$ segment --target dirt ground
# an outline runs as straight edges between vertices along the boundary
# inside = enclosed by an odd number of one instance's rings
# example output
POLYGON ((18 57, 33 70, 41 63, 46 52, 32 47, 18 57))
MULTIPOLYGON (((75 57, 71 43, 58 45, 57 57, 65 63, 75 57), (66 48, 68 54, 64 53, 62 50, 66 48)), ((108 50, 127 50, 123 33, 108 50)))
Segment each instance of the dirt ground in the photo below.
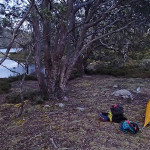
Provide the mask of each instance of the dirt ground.
MULTIPOLYGON (((70 150, 150 150, 150 126, 148 126, 141 132, 140 130, 136 135, 128 134, 124 134, 120 129, 120 123, 101 122, 99 119, 100 112, 107 112, 110 110, 110 106, 114 104, 120 104, 124 107, 125 115, 131 121, 138 123, 139 127, 142 128, 144 123, 144 113, 146 104, 150 98, 150 79, 132 78, 117 78, 110 76, 95 75, 93 76, 85 76, 82 78, 77 78, 69 82, 68 87, 68 101, 46 101, 45 104, 39 105, 31 105, 29 101, 26 100, 24 112, 21 118, 17 119, 15 117, 18 110, 18 105, 4 103, 4 95, 0 96, 1 103, 0 108, 0 149, 3 150, 70 150), (134 100, 126 100, 119 97, 113 97, 112 94, 116 89, 126 89, 130 91, 134 94, 134 100), (141 88, 141 92, 137 94, 135 89, 140 86, 141 88), (112 87, 118 84, 118 88, 112 87), (44 107, 45 105, 49 105, 49 107, 44 107), (60 104, 58 103, 62 103, 65 105, 60 104), (78 107, 82 110, 77 109, 78 107)), ((36 88, 37 84, 36 81, 26 81, 26 88, 36 88)), ((17 90, 17 83, 13 83, 13 90, 17 90)))

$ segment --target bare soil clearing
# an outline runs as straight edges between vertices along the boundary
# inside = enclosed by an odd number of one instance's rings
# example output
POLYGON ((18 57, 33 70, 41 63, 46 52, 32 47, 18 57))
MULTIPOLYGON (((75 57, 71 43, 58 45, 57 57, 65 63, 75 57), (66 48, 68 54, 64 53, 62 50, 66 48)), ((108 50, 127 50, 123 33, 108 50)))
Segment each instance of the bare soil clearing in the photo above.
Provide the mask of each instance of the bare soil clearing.
MULTIPOLYGON (((1 103, 0 108, 0 149, 5 150, 79 150, 128 150, 126 149, 135 150, 146 150, 150 149, 150 126, 148 126, 142 131, 135 135, 129 134, 124 134, 120 129, 120 124, 107 122, 99 122, 99 112, 108 112, 111 105, 114 104, 121 104, 124 108, 126 117, 132 121, 138 123, 139 127, 142 127, 144 123, 144 117, 145 107, 150 97, 150 79, 132 78, 117 78, 110 76, 93 75, 95 76, 85 76, 82 78, 77 78, 69 82, 68 87, 68 101, 47 101, 42 105, 31 105, 30 101, 26 101, 24 113, 21 118, 15 119, 14 117, 18 109, 16 105, 8 104, 4 103, 4 95, 0 96, 1 103), (134 94, 134 100, 127 100, 117 97, 113 97, 112 94, 117 89, 126 89, 134 94), (141 92, 137 94, 135 89, 140 86, 141 88, 141 92), (63 103, 65 106, 59 107, 58 103, 63 103), (84 108, 83 112, 76 107, 78 107, 84 108), (112 87, 118 84, 118 88, 112 87), (46 104, 50 106, 45 108, 46 104)), ((38 88, 36 81, 27 81, 25 85, 26 88, 38 88)), ((17 82, 14 82, 12 91, 18 90, 18 86, 17 82)))

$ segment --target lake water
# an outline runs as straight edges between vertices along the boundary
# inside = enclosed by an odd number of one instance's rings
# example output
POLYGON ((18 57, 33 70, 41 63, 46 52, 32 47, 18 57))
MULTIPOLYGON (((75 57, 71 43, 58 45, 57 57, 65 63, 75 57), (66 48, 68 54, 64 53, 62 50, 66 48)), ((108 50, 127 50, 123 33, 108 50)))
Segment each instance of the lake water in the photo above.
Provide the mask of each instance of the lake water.
MULTIPOLYGON (((6 68, 2 66, 0 66, 0 78, 8 78, 8 77, 20 75, 24 73, 25 71, 24 67, 21 66, 23 65, 20 65, 16 62, 12 60, 6 59, 3 63, 2 65, 6 66, 8 68, 6 68), (11 71, 16 71, 14 72, 13 72, 11 71), (16 72, 17 72, 18 73, 14 73, 16 72)), ((35 65, 29 65, 28 68, 28 74, 30 74, 34 72, 35 72, 35 65)))
MULTIPOLYGON (((18 52, 23 49, 21 48, 11 48, 9 52, 10 53, 18 52)), ((0 49, 0 52, 5 53, 6 51, 6 49, 0 49)))
MULTIPOLYGON (((8 59, 6 59, 3 63, 2 65, 6 66, 8 69, 4 68, 6 67, 0 66, 0 78, 8 78, 8 77, 20 75, 24 73, 25 71, 24 67, 21 66, 23 65, 20 65, 16 62, 12 60, 8 59), (11 72, 14 71, 18 73, 11 72)), ((35 72, 35 65, 29 65, 28 68, 28 74, 30 74, 34 72, 35 72)), ((18 48, 17 50, 13 48, 13 49, 10 50, 10 53, 15 52, 17 52, 21 50, 21 48, 18 48)), ((5 49, 0 49, 0 52, 4 52, 3 53, 7 50, 5 49)), ((1 61, 1 57, 0 59, 1 61)))

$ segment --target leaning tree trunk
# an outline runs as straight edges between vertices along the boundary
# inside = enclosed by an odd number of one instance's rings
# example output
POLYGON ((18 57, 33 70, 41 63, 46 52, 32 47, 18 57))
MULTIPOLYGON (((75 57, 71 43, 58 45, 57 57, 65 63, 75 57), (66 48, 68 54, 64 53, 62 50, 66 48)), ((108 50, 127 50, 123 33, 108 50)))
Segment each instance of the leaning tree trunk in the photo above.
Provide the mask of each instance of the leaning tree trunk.
POLYGON ((42 96, 43 95, 45 97, 47 97, 47 90, 46 85, 44 80, 44 76, 42 72, 41 63, 41 52, 42 48, 40 38, 41 40, 40 34, 39 23, 37 17, 36 19, 35 10, 33 7, 32 11, 33 13, 32 17, 33 21, 33 26, 34 38, 34 42, 35 58, 35 65, 36 73, 37 77, 40 90, 42 96))

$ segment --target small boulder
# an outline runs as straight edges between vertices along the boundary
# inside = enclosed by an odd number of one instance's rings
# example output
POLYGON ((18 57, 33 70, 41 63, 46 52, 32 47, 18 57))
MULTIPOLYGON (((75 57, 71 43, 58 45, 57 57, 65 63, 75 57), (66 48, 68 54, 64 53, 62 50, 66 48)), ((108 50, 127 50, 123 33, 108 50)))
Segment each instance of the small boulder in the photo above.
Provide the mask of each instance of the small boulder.
POLYGON ((131 92, 125 89, 120 89, 122 90, 118 90, 112 93, 112 95, 116 96, 120 96, 125 99, 133 99, 133 96, 131 92))
POLYGON ((66 105, 62 103, 58 103, 59 108, 60 107, 64 107, 66 105))
POLYGON ((78 110, 83 111, 85 110, 85 108, 79 107, 77 107, 78 110))
POLYGON ((136 90, 137 93, 140 93, 141 91, 141 87, 138 87, 136 90))
POLYGON ((114 85, 113 88, 118 88, 118 85, 114 85))
POLYGON ((49 108, 51 106, 49 105, 44 105, 44 108, 49 108))
POLYGON ((55 114, 55 112, 51 112, 48 114, 53 115, 55 114))

